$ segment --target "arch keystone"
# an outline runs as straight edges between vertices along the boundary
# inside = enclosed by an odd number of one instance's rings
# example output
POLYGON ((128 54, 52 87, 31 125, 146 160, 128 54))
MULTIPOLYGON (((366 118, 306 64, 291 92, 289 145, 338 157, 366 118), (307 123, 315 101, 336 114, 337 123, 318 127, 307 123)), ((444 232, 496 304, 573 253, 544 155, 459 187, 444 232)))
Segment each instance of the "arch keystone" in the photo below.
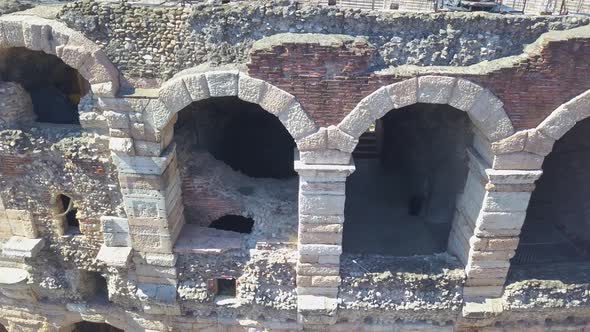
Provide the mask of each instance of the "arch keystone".
POLYGON ((209 98, 210 96, 207 78, 204 74, 199 75, 192 75, 184 77, 182 79, 192 101, 198 101, 209 98))
POLYGON ((447 104, 451 96, 455 83, 457 79, 453 77, 439 76, 422 76, 418 78, 418 103, 443 104, 447 104))
POLYGON ((238 96, 238 71, 220 71, 218 72, 209 72, 205 74, 208 83, 208 87, 209 93, 211 97, 238 96))

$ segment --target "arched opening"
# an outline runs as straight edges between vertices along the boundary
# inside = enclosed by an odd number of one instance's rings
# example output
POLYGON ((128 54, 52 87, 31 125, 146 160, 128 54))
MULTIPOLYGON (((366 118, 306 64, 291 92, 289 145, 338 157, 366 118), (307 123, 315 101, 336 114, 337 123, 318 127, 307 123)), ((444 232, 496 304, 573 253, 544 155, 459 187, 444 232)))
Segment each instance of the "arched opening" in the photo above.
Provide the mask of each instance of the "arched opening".
POLYGON ((516 253, 511 262, 513 266, 532 265, 590 261, 590 202, 588 198, 590 194, 590 125, 590 119, 586 119, 577 124, 559 140, 555 143, 552 151, 545 159, 543 165, 543 174, 537 182, 530 200, 516 253))
POLYGON ((471 123, 466 113, 447 105, 425 104, 415 104, 388 113, 360 137, 358 145, 353 154, 357 170, 347 179, 343 252, 358 254, 376 254, 398 256, 422 255, 445 252, 455 209, 457 195, 463 190, 468 170, 466 150, 472 139, 471 123))
MULTIPOLYGON (((258 105, 246 102, 234 97, 217 97, 193 103, 179 112, 174 131, 182 188, 185 218, 187 226, 209 227, 243 233, 256 233, 256 238, 275 239, 284 241, 297 236, 297 180, 294 164, 295 141, 277 117, 267 112, 258 105)), ((211 228, 205 233, 213 234, 211 228)))
POLYGON ((89 83, 74 69, 67 65, 59 57, 39 51, 35 51, 24 48, 17 47, 15 48, 0 49, 0 81, 18 83, 29 95, 33 105, 33 109, 37 122, 42 123, 65 124, 79 124, 78 105, 80 98, 89 91, 89 83))
POLYGON ((251 233, 254 222, 255 221, 250 218, 234 215, 227 215, 213 221, 209 226, 211 228, 242 233, 251 233))
POLYGON ((74 330, 73 328, 72 332, 123 332, 123 330, 117 328, 110 325, 106 323, 102 323, 88 322, 85 321, 74 324, 74 330))
POLYGON ((7 330, 5 326, 1 324, 0 325, 0 332, 7 332, 7 330))
POLYGON ((56 199, 55 206, 56 216, 61 223, 62 234, 80 234, 80 226, 79 221, 77 218, 77 209, 74 202, 70 196, 63 194, 59 194, 56 199))

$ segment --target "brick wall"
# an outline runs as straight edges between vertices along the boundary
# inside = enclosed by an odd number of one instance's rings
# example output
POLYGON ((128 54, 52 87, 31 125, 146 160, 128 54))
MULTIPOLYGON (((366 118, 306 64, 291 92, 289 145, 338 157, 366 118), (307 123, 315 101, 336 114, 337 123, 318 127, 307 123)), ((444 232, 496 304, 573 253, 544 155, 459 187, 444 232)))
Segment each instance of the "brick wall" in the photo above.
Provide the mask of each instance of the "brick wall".
MULTIPOLYGON (((289 44, 277 45, 270 49, 256 50, 251 55, 251 60, 248 65, 250 75, 270 82, 295 95, 308 113, 312 115, 318 124, 322 126, 339 123, 363 98, 382 86, 405 79, 414 75, 404 73, 396 75, 377 75, 370 70, 371 59, 375 50, 369 45, 358 40, 338 47, 322 46, 315 44, 289 44)), ((590 69, 590 40, 574 39, 566 41, 556 41, 544 44, 540 54, 519 62, 512 67, 498 69, 488 72, 482 70, 482 74, 461 74, 462 70, 442 75, 462 77, 488 88, 504 102, 506 110, 516 129, 532 128, 538 124, 558 106, 590 88, 590 77, 587 73, 590 69)), ((432 69, 432 74, 436 75, 436 69, 432 69)))

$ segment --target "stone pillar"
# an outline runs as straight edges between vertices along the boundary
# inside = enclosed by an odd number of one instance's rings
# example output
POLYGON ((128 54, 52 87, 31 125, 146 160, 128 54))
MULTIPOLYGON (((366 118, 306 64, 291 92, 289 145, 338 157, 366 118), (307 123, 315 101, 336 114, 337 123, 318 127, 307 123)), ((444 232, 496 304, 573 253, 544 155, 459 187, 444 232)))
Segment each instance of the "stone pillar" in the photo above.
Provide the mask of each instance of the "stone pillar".
POLYGON ((117 99, 99 98, 99 105, 105 110, 104 115, 109 125, 110 145, 113 159, 118 169, 119 179, 128 221, 128 230, 134 254, 135 276, 138 288, 137 294, 143 304, 143 308, 146 313, 176 315, 180 314, 180 308, 176 300, 177 272, 175 265, 177 256, 173 253, 174 244, 184 224, 183 206, 181 194, 181 188, 175 146, 172 142, 174 119, 166 126, 160 130, 153 129, 144 119, 143 110, 152 108, 161 109, 157 100, 141 99, 117 99))
POLYGON ((501 296, 510 265, 510 260, 513 256, 518 245, 520 232, 525 218, 530 197, 534 187, 534 183, 543 173, 539 170, 497 170, 489 168, 489 163, 472 149, 469 153, 469 172, 464 192, 460 195, 449 241, 449 251, 459 257, 466 265, 466 272, 467 278, 464 290, 465 301, 480 301, 484 299, 497 298, 501 296))
POLYGON ((307 164, 297 161, 294 166, 300 176, 299 195, 299 241, 298 245, 299 255, 297 271, 298 314, 300 322, 305 325, 328 324, 333 324, 336 320, 338 288, 340 284, 340 256, 342 252, 342 234, 344 218, 345 190, 346 179, 355 169, 353 165, 315 165, 307 164))

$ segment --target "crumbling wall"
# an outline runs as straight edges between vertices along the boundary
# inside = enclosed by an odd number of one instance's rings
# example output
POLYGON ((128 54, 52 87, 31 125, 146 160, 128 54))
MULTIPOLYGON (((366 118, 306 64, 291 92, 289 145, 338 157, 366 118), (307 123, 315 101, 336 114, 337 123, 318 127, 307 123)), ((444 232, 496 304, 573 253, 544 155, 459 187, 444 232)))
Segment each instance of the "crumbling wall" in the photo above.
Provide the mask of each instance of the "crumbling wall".
POLYGON ((200 317, 209 317, 214 313, 219 319, 226 319, 240 317, 264 321, 269 320, 287 321, 296 319, 296 299, 295 282, 296 274, 295 269, 297 252, 291 247, 275 247, 254 250, 248 255, 240 251, 225 252, 222 256, 217 255, 185 254, 179 256, 177 267, 182 272, 179 279, 178 293, 184 310, 200 317), (228 277, 235 278, 237 282, 237 297, 235 302, 225 306, 210 306, 216 299, 210 284, 216 279, 222 277, 228 277))
POLYGON ((73 29, 80 31, 103 47, 115 65, 129 77, 156 78, 168 78, 181 70, 201 64, 215 65, 246 62, 249 51, 253 42, 262 38, 283 32, 338 34, 367 37, 369 41, 377 47, 378 59, 374 62, 375 66, 413 64, 422 66, 439 65, 463 66, 521 53, 525 44, 531 43, 547 30, 560 30, 588 24, 589 19, 585 17, 540 17, 463 13, 441 13, 437 14, 373 12, 331 7, 323 8, 293 3, 287 6, 275 3, 243 2, 220 6, 199 4, 184 8, 168 8, 136 7, 126 3, 101 3, 80 1, 66 5, 59 18, 73 29))
POLYGON ((342 317, 346 317, 348 322, 363 321, 367 323, 378 323, 382 319, 381 324, 386 324, 397 320, 410 321, 428 320, 444 325, 447 321, 456 319, 462 305, 462 290, 464 279, 464 271, 459 262, 453 257, 447 254, 439 254, 430 256, 396 257, 357 255, 342 255, 341 271, 342 283, 339 296, 342 300, 339 306, 342 317))
POLYGON ((91 271, 100 271, 102 267, 94 260, 102 241, 100 225, 100 217, 104 215, 125 215, 121 205, 121 195, 116 178, 116 170, 110 159, 107 146, 101 137, 74 127, 24 127, 20 129, 0 131, 0 194, 7 209, 23 210, 32 212, 33 222, 39 233, 48 243, 38 257, 30 259, 31 279, 41 296, 53 299, 66 298, 71 300, 80 299, 79 288, 74 284, 79 280, 78 270, 91 271), (59 193, 66 193, 72 197, 77 208, 82 236, 61 236, 59 220, 55 216, 53 201, 59 193))
POLYGON ((34 121, 35 117, 33 106, 30 96, 19 84, 12 82, 0 82, 0 129, 14 128, 21 124, 34 121))
MULTIPOLYGON (((255 137, 240 137, 227 127, 233 113, 250 111, 227 103, 202 105, 198 108, 184 110, 180 113, 175 130, 175 140, 177 147, 178 162, 181 178, 185 216, 187 223, 207 227, 215 220, 227 215, 237 215, 254 219, 253 231, 248 237, 247 244, 250 248, 258 241, 270 241, 281 242, 294 241, 297 236, 297 202, 298 182, 297 177, 282 179, 250 177, 239 170, 234 169, 221 160, 216 159, 214 155, 227 160, 236 165, 241 163, 251 172, 261 174, 278 169, 290 170, 289 175, 293 174, 293 146, 270 141, 281 141, 273 136, 273 132, 261 124, 239 122, 232 124, 244 126, 250 130, 259 130, 255 137)), ((277 118, 275 131, 288 134, 277 118)), ((283 176, 284 171, 274 172, 283 176)))
POLYGON ((531 310, 587 308, 590 304, 590 283, 587 278, 590 273, 590 264, 583 262, 575 263, 558 263, 533 266, 512 267, 503 296, 504 305, 506 310, 531 310))

